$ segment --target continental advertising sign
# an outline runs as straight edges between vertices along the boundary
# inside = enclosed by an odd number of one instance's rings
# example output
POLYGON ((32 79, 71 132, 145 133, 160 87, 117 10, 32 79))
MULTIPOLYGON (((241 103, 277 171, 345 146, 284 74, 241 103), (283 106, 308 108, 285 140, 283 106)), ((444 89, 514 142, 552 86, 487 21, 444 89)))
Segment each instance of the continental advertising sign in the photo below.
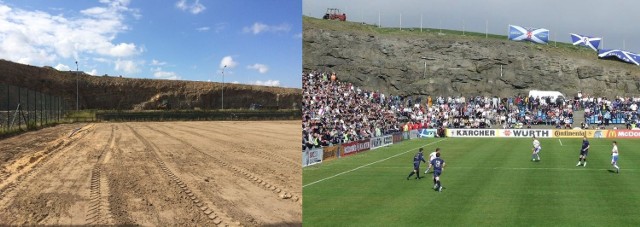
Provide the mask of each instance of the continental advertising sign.
POLYGON ((585 136, 588 138, 605 138, 609 135, 607 135, 608 130, 553 130, 553 137, 562 138, 581 138, 585 136))

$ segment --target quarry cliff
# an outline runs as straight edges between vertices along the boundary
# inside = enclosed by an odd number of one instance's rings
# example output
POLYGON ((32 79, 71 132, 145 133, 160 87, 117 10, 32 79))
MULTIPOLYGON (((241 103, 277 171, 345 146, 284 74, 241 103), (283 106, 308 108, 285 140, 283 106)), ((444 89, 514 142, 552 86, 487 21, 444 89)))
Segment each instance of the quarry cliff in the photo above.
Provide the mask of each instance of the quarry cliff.
MULTIPOLYGON (((64 71, 59 71, 50 67, 38 67, 20 64, 0 59, 0 84, 6 84, 25 88, 57 96, 64 98, 67 109, 75 109, 76 97, 76 79, 78 79, 80 109, 123 110, 141 110, 156 109, 160 106, 167 106, 171 109, 221 109, 222 84, 213 82, 141 79, 107 76, 92 76, 87 74, 64 71)), ((224 109, 247 109, 253 104, 258 104, 266 107, 284 109, 297 109, 301 100, 302 89, 246 85, 226 83, 224 87, 224 109)))
POLYGON ((441 33, 437 30, 425 29, 421 32, 417 29, 390 29, 350 22, 328 21, 307 17, 303 17, 303 70, 307 72, 314 70, 336 72, 339 80, 352 83, 369 90, 376 90, 393 95, 407 96, 442 95, 446 96, 473 95, 498 96, 504 97, 520 94, 527 94, 529 90, 556 90, 572 98, 579 90, 592 95, 612 97, 616 95, 640 95, 640 67, 618 61, 598 59, 597 54, 593 50, 561 43, 552 43, 545 45, 510 41, 504 36, 477 34, 467 32, 466 36, 450 31, 441 33))

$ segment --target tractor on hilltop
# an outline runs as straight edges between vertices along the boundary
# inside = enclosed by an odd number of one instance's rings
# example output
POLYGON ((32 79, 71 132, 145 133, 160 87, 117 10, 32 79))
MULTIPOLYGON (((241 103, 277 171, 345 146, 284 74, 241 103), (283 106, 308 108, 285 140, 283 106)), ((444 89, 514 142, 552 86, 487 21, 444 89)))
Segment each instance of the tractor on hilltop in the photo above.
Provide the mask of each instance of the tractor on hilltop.
POLYGON ((336 8, 328 8, 324 16, 323 15, 323 19, 328 20, 333 20, 346 21, 346 14, 344 13, 340 13, 340 10, 336 8))

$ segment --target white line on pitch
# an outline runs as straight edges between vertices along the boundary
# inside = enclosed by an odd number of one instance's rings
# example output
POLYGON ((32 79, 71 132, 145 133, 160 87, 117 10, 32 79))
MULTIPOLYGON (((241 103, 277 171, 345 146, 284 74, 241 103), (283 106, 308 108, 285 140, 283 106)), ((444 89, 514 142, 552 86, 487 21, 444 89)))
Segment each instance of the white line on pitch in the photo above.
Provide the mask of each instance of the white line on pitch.
POLYGON ((557 140, 559 141, 561 146, 563 146, 563 145, 560 139, 557 140))
POLYGON ((445 140, 447 138, 429 143, 406 151, 386 158, 360 166, 353 169, 336 174, 332 176, 321 179, 310 183, 305 185, 303 185, 303 188, 332 178, 363 168, 377 163, 385 161, 398 156, 402 155, 419 148, 428 146, 445 140))
MULTIPOLYGON (((494 170, 580 170, 578 171, 585 170, 596 170, 600 171, 605 170, 613 170, 612 168, 608 169, 604 169, 598 168, 600 169, 586 168, 581 167, 569 168, 550 168, 542 167, 538 168, 534 167, 496 167, 492 168, 476 167, 466 167, 448 166, 450 167, 446 167, 446 169, 471 169, 494 170)), ((370 168, 386 168, 393 169, 397 168, 406 169, 410 169, 413 167, 409 166, 382 166, 378 167, 367 167, 370 168)), ((640 170, 640 169, 620 169, 623 171, 635 171, 640 170)))

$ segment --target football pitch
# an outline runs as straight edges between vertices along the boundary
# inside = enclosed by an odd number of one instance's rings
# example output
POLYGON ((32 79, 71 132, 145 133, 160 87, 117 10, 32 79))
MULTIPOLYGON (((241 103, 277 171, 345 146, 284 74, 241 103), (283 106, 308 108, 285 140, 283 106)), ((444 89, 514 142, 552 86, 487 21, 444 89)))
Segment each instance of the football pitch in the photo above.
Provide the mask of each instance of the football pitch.
POLYGON ((591 146, 586 167, 576 167, 582 139, 541 139, 541 162, 531 162, 531 139, 506 139, 430 138, 413 140, 304 168, 303 173, 303 226, 522 226, 559 226, 636 226, 640 225, 638 210, 640 206, 640 151, 640 140, 618 140, 620 173, 616 174, 611 164, 611 139, 590 139, 591 146), (424 147, 425 159, 437 147, 441 148, 442 159, 447 163, 440 180, 445 188, 442 192, 433 191, 432 174, 423 175, 427 165, 422 162, 420 171, 422 179, 406 179, 412 168, 412 160, 419 147, 424 147))

